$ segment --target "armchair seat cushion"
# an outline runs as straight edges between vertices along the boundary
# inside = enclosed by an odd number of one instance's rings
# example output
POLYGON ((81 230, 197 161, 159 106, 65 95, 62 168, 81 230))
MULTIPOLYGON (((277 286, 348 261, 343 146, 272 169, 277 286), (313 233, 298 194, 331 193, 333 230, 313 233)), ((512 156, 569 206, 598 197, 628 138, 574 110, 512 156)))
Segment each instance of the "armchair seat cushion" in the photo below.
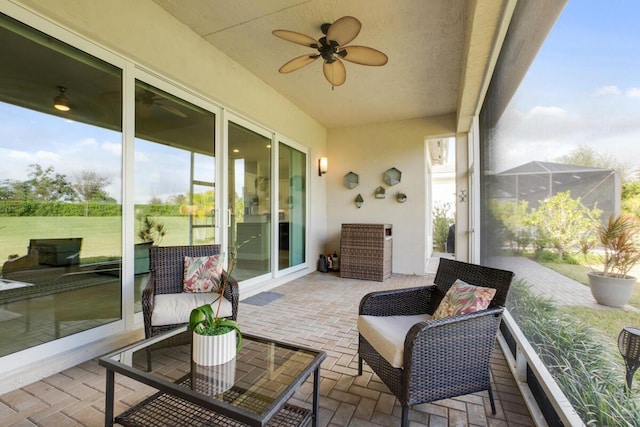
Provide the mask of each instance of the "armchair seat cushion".
POLYGON ((404 344, 406 335, 414 324, 430 320, 431 316, 427 314, 421 314, 419 315, 393 316, 380 316, 360 315, 357 321, 357 325, 359 333, 390 365, 396 368, 403 368, 404 344))
MULTIPOLYGON (((210 302, 215 313, 218 307, 218 302, 219 294, 215 293, 200 293, 182 292, 184 293, 163 294, 155 295, 154 300, 154 305, 151 320, 152 326, 159 326, 188 323, 191 312, 193 309, 210 302)), ((232 315, 232 303, 223 297, 218 317, 228 317, 232 315)))

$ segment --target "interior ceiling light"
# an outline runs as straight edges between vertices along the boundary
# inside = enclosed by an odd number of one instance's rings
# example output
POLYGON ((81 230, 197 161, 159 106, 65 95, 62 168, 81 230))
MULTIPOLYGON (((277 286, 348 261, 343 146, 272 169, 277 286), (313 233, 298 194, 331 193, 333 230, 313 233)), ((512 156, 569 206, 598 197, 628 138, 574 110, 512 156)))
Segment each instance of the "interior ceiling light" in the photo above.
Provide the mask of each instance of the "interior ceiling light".
POLYGON ((321 25, 321 32, 326 35, 317 41, 311 37, 297 32, 285 30, 276 30, 272 32, 275 36, 291 42, 313 48, 317 50, 318 54, 308 54, 297 57, 287 62, 279 69, 279 73, 289 73, 297 70, 313 62, 320 57, 324 60, 323 68, 324 76, 333 87, 342 85, 346 79, 346 69, 341 59, 361 65, 378 66, 385 65, 388 61, 387 55, 382 52, 372 48, 363 46, 346 46, 360 33, 361 25, 359 20, 351 16, 345 16, 330 24, 326 23, 321 25))
POLYGON ((66 92, 66 88, 62 86, 57 86, 60 92, 54 99, 53 105, 55 109, 65 112, 70 110, 70 100, 66 97, 65 92, 66 92))

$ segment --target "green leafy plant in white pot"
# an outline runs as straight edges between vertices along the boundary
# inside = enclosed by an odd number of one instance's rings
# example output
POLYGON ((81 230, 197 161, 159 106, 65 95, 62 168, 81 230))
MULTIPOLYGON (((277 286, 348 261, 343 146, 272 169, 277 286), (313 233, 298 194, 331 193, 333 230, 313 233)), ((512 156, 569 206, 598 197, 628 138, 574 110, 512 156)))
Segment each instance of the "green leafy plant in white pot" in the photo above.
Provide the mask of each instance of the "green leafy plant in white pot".
POLYGON ((622 307, 630 300, 637 278, 628 274, 633 267, 640 261, 640 247, 637 240, 640 229, 637 218, 626 214, 619 215, 611 215, 606 223, 599 226, 596 235, 598 243, 602 246, 604 253, 602 258, 603 264, 602 271, 590 271, 588 275, 591 292, 595 300, 600 304, 613 307, 622 307))
POLYGON ((233 359, 240 350, 242 345, 242 335, 237 322, 223 317, 218 317, 225 289, 236 262, 235 251, 232 249, 227 273, 224 277, 220 289, 220 296, 210 304, 203 305, 192 310, 190 314, 189 327, 193 335, 192 359, 197 365, 209 366, 220 365, 228 362, 233 359), (212 306, 216 301, 218 302, 215 313, 212 306))

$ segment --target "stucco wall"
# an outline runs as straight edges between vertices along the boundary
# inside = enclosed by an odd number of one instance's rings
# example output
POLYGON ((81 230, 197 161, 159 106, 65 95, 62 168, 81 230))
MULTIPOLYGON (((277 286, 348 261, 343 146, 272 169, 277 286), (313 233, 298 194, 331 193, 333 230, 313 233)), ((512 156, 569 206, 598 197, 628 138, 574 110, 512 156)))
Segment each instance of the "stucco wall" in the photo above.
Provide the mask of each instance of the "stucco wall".
MULTIPOLYGON (((393 225, 393 273, 424 274, 426 261, 426 223, 426 191, 427 175, 425 141, 429 136, 449 134, 455 131, 455 115, 398 121, 365 126, 328 130, 328 173, 322 178, 327 180, 328 226, 324 252, 339 250, 341 223, 388 223, 393 225), (402 171, 401 183, 390 187, 383 182, 383 173, 392 166, 402 171), (343 176, 351 171, 359 175, 359 185, 352 190, 344 186, 343 176), (385 199, 375 199, 374 192, 378 186, 385 187, 387 195, 385 199), (394 197, 398 191, 406 192, 408 199, 405 203, 398 203, 394 197), (354 201, 359 192, 365 200, 361 209, 356 208, 354 201)), ((318 253, 310 255, 318 257, 318 253)))

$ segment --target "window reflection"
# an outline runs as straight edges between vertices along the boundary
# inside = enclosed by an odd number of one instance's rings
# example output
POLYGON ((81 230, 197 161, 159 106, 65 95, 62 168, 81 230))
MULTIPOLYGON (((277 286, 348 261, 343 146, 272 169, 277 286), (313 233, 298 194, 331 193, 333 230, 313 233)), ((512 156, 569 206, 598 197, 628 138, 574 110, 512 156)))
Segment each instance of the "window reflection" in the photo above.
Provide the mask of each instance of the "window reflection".
POLYGON ((0 56, 4 59, 0 72, 0 158, 4 159, 0 174, 0 323, 0 357, 121 319, 121 208, 122 198, 121 71, 113 66, 0 14, 0 56), (70 110, 61 111, 54 108, 54 99, 61 94, 63 86, 70 110))
POLYGON ((135 311, 141 311, 141 293, 149 273, 149 246, 154 245, 170 246, 179 245, 198 245, 215 243, 215 115, 210 112, 137 79, 135 109, 136 125, 135 154, 135 258, 135 311))

